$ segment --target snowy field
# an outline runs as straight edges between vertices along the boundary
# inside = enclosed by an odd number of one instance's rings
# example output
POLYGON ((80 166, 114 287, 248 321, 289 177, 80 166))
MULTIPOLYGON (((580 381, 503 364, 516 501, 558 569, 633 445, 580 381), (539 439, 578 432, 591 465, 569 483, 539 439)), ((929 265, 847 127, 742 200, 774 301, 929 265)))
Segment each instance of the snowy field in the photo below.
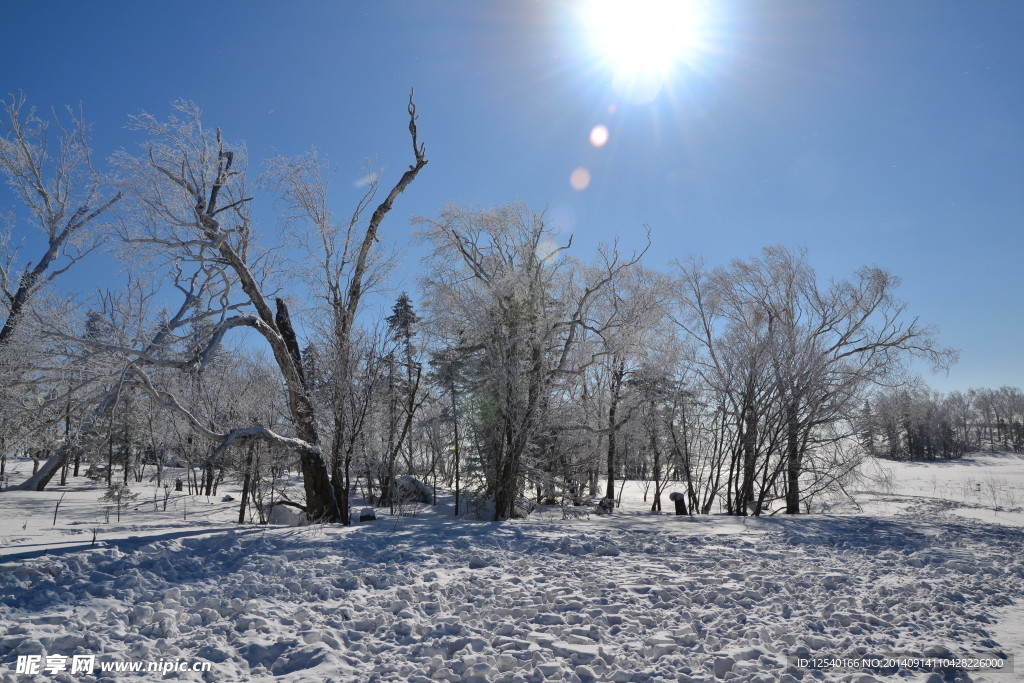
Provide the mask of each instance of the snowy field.
POLYGON ((355 681, 763 681, 880 679, 1006 681, 1024 679, 1022 674, 969 671, 965 665, 931 673, 920 668, 817 670, 798 665, 799 658, 1008 657, 1024 652, 1024 617, 1018 597, 1024 584, 1024 456, 997 454, 938 464, 872 463, 850 500, 837 501, 808 517, 688 518, 648 512, 638 485, 626 485, 623 507, 612 515, 565 520, 557 508, 504 524, 451 519, 443 508, 348 527, 238 527, 236 503, 175 494, 164 511, 150 484, 136 484, 139 500, 106 523, 101 491, 79 484, 42 493, 0 492, 0 679, 83 681, 117 679, 355 681), (208 672, 100 673, 101 664, 206 667, 208 672), (55 670, 31 676, 16 673, 18 655, 50 656, 55 670), (93 675, 69 672, 73 655, 96 655, 93 675))

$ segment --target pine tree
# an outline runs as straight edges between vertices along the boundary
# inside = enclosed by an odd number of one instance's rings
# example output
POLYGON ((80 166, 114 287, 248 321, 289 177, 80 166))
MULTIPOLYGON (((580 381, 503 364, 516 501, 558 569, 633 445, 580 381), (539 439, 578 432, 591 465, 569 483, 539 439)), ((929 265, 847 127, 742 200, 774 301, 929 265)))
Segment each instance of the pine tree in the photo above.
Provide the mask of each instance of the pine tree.
MULTIPOLYGON (((407 440, 417 405, 416 401, 422 369, 421 365, 415 360, 416 348, 413 342, 416 333, 415 326, 419 319, 413 308, 411 299, 406 292, 401 292, 392 309, 392 315, 386 318, 389 336, 393 342, 400 346, 401 362, 405 369, 404 381, 399 382, 395 376, 396 353, 391 353, 385 358, 389 368, 388 389, 389 435, 385 466, 387 471, 382 479, 382 501, 394 508, 395 463, 407 440), (403 419, 399 420, 399 409, 404 412, 403 419)), ((411 444, 406 464, 412 466, 411 444)))
POLYGON ((420 319, 413 310, 412 302, 408 294, 403 291, 399 296, 392 309, 392 315, 386 318, 389 333, 394 341, 402 345, 405 364, 409 378, 412 376, 413 358, 416 350, 412 340, 416 333, 414 328, 420 319))

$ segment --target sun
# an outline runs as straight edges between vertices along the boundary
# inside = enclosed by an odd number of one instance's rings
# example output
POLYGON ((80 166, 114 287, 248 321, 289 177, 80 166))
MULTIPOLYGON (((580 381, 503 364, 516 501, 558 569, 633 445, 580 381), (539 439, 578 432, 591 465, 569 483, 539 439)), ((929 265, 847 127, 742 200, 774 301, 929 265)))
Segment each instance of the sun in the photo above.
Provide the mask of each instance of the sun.
POLYGON ((694 58, 701 48, 706 20, 704 5, 697 0, 584 0, 579 7, 581 20, 589 47, 594 55, 611 73, 614 78, 624 81, 664 81, 694 58))

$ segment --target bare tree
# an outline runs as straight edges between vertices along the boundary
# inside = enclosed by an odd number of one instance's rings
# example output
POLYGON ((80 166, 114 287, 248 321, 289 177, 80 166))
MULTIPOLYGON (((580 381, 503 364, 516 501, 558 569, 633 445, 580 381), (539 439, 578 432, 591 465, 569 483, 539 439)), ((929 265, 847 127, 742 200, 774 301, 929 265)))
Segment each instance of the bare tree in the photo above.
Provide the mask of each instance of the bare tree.
MULTIPOLYGON (((349 438, 342 432, 348 424, 359 423, 359 417, 343 415, 350 400, 343 394, 352 383, 352 339, 356 321, 365 293, 379 282, 381 267, 374 250, 381 224, 397 198, 412 182, 427 163, 424 145, 418 142, 416 107, 411 92, 408 105, 409 126, 415 163, 409 167, 364 223, 364 215, 378 193, 380 174, 369 172, 370 184, 348 221, 338 222, 328 203, 328 176, 316 152, 293 159, 279 157, 272 160, 269 178, 281 190, 292 220, 304 225, 312 236, 310 253, 316 267, 313 279, 317 293, 326 308, 329 323, 327 337, 331 356, 339 365, 332 374, 336 392, 332 401, 334 440, 337 448, 349 438)), ((349 524, 348 499, 351 461, 334 452, 331 459, 331 483, 339 520, 349 524)), ((292 354, 297 361, 300 354, 296 345, 292 354)), ((298 380, 305 392, 304 378, 298 380)))
POLYGON ((50 431, 49 422, 54 416, 28 409, 39 387, 47 386, 47 405, 62 401, 68 414, 73 398, 65 393, 79 388, 77 380, 65 381, 71 371, 61 359, 59 349, 54 349, 41 339, 29 313, 33 310, 57 318, 68 314, 60 301, 45 301, 41 295, 45 287, 99 246, 106 234, 99 222, 122 197, 105 192, 101 176, 93 167, 87 137, 87 127, 81 116, 68 109, 64 120, 54 112, 48 120, 38 115, 21 94, 0 101, 4 113, 0 114, 0 171, 19 209, 9 214, 0 212, 0 334, 0 366, 4 420, 19 425, 0 430, 0 478, 5 468, 7 451, 14 433, 29 434, 33 426, 50 431), (41 233, 46 243, 40 254, 28 262, 19 261, 21 246, 15 235, 27 237, 33 229, 41 233))
POLYGON ((138 390, 147 393, 165 409, 170 408, 189 419, 193 426, 210 438, 217 439, 219 435, 181 405, 168 391, 158 389, 150 373, 157 371, 202 369, 211 361, 224 333, 238 324, 226 319, 216 326, 203 325, 213 318, 222 317, 234 308, 228 303, 221 307, 203 305, 215 301, 223 301, 230 287, 219 268, 197 270, 187 277, 178 270, 172 283, 182 296, 181 304, 173 314, 165 310, 150 316, 153 292, 135 281, 120 295, 108 294, 101 298, 102 308, 87 313, 75 332, 76 325, 45 325, 41 338, 69 341, 77 350, 68 362, 85 373, 79 383, 93 393, 88 400, 90 407, 81 418, 75 434, 66 439, 20 489, 42 490, 75 452, 80 442, 98 431, 127 391, 138 390), (185 339, 195 339, 200 326, 213 336, 211 343, 206 345, 184 344, 185 339))
MULTIPOLYGON (((304 375, 298 341, 287 304, 265 293, 263 260, 253 236, 248 207, 252 199, 245 184, 245 149, 226 142, 220 132, 205 130, 197 106, 180 101, 166 123, 144 113, 132 118, 132 126, 148 135, 142 156, 119 153, 115 159, 122 172, 122 186, 132 205, 132 223, 126 223, 122 239, 138 253, 148 253, 160 263, 184 298, 175 315, 161 315, 147 342, 142 334, 130 344, 107 344, 107 350, 124 358, 122 377, 184 420, 198 435, 215 443, 209 462, 215 462, 228 448, 260 440, 298 453, 306 496, 306 512, 312 520, 339 521, 343 516, 321 450, 316 416, 304 375), (190 371, 207 366, 229 331, 242 327, 254 329, 267 343, 284 384, 294 437, 261 423, 217 429, 191 412, 170 392, 158 386, 148 372, 154 368, 190 371)), ((427 162, 422 145, 417 144, 415 107, 410 96, 408 113, 416 163, 407 170, 372 214, 356 254, 353 275, 347 282, 340 327, 342 340, 350 338, 368 259, 383 220, 397 198, 427 162)), ((113 393, 96 405, 94 420, 117 400, 113 393)), ((46 485, 41 478, 28 484, 34 488, 46 485)))
POLYGON ((735 510, 743 514, 751 504, 756 515, 784 473, 786 509, 791 515, 800 511, 802 476, 811 470, 806 459, 826 443, 834 443, 851 433, 836 427, 853 419, 869 387, 902 381, 900 373, 911 355, 921 357, 942 368, 955 361, 956 353, 937 344, 933 330, 906 316, 906 305, 894 295, 899 279, 878 268, 861 268, 853 281, 838 281, 822 289, 804 254, 769 246, 759 257, 708 273, 697 263, 682 268, 680 302, 686 313, 676 323, 706 350, 698 367, 704 378, 721 387, 734 415, 743 454, 742 481, 735 510))
POLYGON ((0 144, 0 170, 12 192, 24 208, 20 221, 44 234, 47 246, 36 260, 19 267, 15 258, 18 246, 11 244, 10 233, 0 236, 0 300, 5 318, 0 330, 0 348, 12 338, 22 321, 33 297, 44 287, 98 247, 104 238, 101 232, 89 230, 122 198, 121 192, 111 196, 104 194, 102 178, 93 167, 87 137, 87 127, 81 117, 68 108, 68 122, 63 122, 55 111, 49 121, 40 117, 33 108, 27 108, 24 95, 9 95, 8 99, 0 101, 3 111, 0 127, 4 134, 0 144))

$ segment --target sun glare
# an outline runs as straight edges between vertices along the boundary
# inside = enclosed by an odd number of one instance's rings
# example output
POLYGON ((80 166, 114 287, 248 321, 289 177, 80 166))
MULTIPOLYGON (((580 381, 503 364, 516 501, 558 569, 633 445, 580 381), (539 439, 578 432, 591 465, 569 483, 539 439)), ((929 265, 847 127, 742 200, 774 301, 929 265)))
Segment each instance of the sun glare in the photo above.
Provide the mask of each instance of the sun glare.
POLYGON ((591 50, 619 80, 664 80, 694 56, 701 44, 704 19, 701 3, 696 0, 585 0, 581 6, 582 20, 591 50))

